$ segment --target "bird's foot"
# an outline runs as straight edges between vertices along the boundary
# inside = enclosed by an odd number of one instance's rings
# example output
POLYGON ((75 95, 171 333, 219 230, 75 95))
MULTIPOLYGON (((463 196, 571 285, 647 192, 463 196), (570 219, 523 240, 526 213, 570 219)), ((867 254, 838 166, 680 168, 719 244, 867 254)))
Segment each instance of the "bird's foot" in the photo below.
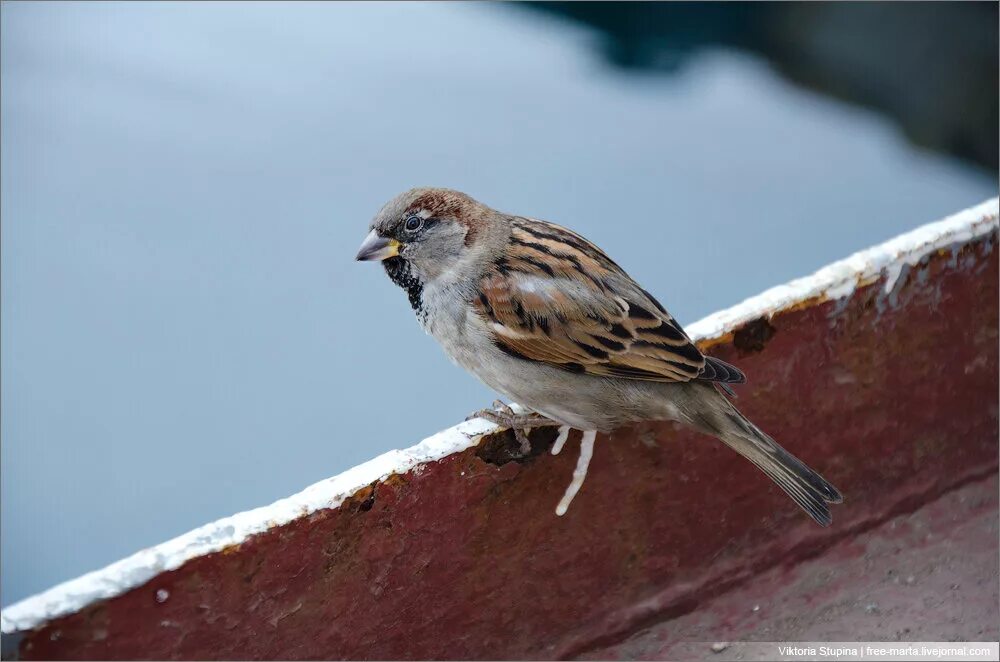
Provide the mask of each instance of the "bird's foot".
POLYGON ((520 445, 520 452, 524 455, 530 454, 531 446, 527 437, 527 433, 531 428, 560 426, 561 424, 537 413, 517 414, 506 404, 496 399, 492 409, 482 409, 471 414, 465 419, 483 418, 503 428, 511 429, 520 445))

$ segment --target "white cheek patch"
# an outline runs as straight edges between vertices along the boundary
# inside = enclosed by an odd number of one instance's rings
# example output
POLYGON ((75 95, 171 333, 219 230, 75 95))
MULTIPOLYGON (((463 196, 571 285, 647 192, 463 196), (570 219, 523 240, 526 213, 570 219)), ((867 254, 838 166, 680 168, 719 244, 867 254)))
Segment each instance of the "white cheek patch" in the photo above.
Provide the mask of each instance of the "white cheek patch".
POLYGON ((461 282, 471 273, 475 272, 475 265, 478 263, 482 249, 473 247, 474 248, 464 250, 459 258, 437 276, 436 280, 445 285, 461 282))

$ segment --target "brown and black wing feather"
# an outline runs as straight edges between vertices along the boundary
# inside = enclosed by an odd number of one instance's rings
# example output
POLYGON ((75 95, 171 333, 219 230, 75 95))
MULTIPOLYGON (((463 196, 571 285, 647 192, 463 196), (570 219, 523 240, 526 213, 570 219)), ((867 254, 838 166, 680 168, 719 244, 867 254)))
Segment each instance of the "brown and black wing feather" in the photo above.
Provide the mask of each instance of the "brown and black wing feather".
POLYGON ((481 280, 477 307, 480 314, 491 323, 497 346, 509 354, 575 372, 648 381, 681 382, 695 379, 742 384, 746 376, 733 366, 703 355, 671 315, 594 244, 567 229, 547 222, 518 218, 512 221, 510 248, 481 280))
POLYGON ((717 358, 705 356, 706 363, 698 379, 705 381, 719 382, 726 384, 741 384, 746 382, 746 376, 741 370, 717 358))

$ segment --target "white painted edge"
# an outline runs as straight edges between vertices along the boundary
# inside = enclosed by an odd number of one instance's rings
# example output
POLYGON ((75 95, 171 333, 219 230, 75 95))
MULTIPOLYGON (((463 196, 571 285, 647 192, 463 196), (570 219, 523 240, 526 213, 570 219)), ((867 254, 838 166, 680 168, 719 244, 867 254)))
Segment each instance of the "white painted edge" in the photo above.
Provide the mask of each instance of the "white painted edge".
POLYGON ((850 296, 858 285, 875 279, 884 272, 886 276, 885 291, 891 293, 905 265, 914 266, 927 254, 954 244, 962 244, 998 228, 998 198, 994 198, 941 220, 927 224, 880 244, 823 267, 811 275, 771 288, 732 307, 715 313, 685 328, 694 340, 717 338, 749 321, 764 316, 772 316, 786 308, 815 297, 821 297, 833 300, 850 296))
MULTIPOLYGON (((477 418, 438 433, 405 450, 393 450, 270 505, 237 514, 203 526, 154 547, 147 548, 117 562, 58 585, 12 605, 0 612, 0 632, 6 634, 30 630, 52 619, 80 610, 96 601, 115 597, 195 558, 238 544, 250 537, 325 508, 336 508, 359 489, 394 474, 401 474, 477 444, 482 435, 494 431, 497 426, 477 418)), ((742 324, 762 316, 771 316, 792 305, 814 297, 837 299, 851 295, 859 283, 869 282, 883 273, 887 275, 886 292, 891 291, 905 264, 915 265, 923 256, 935 250, 967 242, 998 228, 998 198, 994 198, 937 222, 931 223, 827 266, 810 275, 770 289, 735 306, 709 316, 687 327, 689 334, 696 340, 719 337, 742 324)))
POLYGON ((405 450, 392 450, 333 477, 316 483, 296 494, 268 505, 220 519, 153 547, 145 549, 105 567, 60 584, 8 607, 0 613, 0 631, 4 634, 30 630, 50 620, 79 610, 97 601, 117 596, 145 583, 161 573, 175 569, 190 560, 241 543, 251 536, 285 524, 324 508, 335 508, 362 488, 396 473, 404 473, 425 464, 476 445, 483 435, 494 430, 497 426, 482 419, 474 419, 446 429, 405 450))

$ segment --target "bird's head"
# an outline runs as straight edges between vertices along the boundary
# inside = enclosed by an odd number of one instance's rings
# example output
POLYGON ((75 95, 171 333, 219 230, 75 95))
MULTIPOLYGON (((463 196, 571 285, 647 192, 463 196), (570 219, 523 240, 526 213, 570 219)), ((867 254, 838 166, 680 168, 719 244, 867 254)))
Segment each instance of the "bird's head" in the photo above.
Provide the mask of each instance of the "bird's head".
POLYGON ((398 195, 383 206, 371 223, 370 230, 355 258, 360 261, 382 261, 389 276, 399 285, 409 288, 409 281, 416 280, 420 285, 440 279, 457 280, 473 277, 479 268, 480 259, 487 235, 494 234, 496 212, 461 192, 438 188, 415 188, 398 195))

